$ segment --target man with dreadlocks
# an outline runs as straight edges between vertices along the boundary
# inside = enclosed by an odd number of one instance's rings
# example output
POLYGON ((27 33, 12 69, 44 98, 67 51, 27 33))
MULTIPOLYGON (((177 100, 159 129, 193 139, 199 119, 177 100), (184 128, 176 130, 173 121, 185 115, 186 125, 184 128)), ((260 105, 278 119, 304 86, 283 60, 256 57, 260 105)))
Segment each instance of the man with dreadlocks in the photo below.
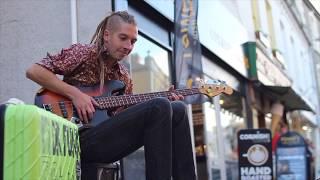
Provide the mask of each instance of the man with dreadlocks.
MULTIPOLYGON (((185 105, 180 100, 184 97, 172 93, 170 100, 163 98, 155 98, 151 100, 131 106, 116 113, 109 119, 80 133, 81 155, 81 163, 110 163, 118 160, 133 152, 142 146, 145 146, 146 176, 146 180, 170 180, 172 176, 174 180, 196 180, 188 117, 185 105)), ((124 11, 121 11, 113 13, 105 18, 98 26, 90 45, 75 44, 68 48, 63 49, 60 53, 53 55, 49 54, 39 62, 31 66, 26 73, 27 77, 39 84, 45 88, 68 98, 72 101, 77 111, 79 117, 84 124, 89 123, 92 118, 98 104, 93 98, 82 92, 74 86, 92 86, 100 83, 100 89, 101 91, 105 81, 112 80, 119 80, 126 84, 124 94, 132 94, 132 81, 126 68, 118 62, 131 52, 137 39, 138 33, 137 25, 133 16, 124 11), (56 74, 63 75, 63 80, 59 79, 56 74)))

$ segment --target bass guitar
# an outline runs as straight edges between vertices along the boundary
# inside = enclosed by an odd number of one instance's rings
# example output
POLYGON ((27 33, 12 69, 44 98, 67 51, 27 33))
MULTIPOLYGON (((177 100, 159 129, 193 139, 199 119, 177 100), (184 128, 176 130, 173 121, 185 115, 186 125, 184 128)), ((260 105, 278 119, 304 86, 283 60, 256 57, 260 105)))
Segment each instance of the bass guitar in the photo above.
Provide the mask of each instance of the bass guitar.
MULTIPOLYGON (((108 80, 105 84, 101 94, 99 85, 87 87, 78 87, 81 91, 92 97, 96 100, 99 105, 94 113, 93 118, 90 122, 90 126, 94 126, 109 118, 108 111, 123 106, 128 106, 144 102, 157 97, 163 97, 168 98, 173 93, 178 94, 184 96, 188 96, 198 94, 203 94, 209 97, 213 97, 222 93, 228 94, 232 94, 233 91, 231 87, 227 86, 225 82, 221 81, 214 81, 210 84, 200 83, 199 87, 195 88, 185 89, 176 89, 172 91, 167 91, 147 93, 143 94, 123 95, 119 95, 115 96, 114 94, 122 94, 126 85, 120 81, 116 80, 108 80)), ((55 93, 46 89, 42 89, 36 94, 35 101, 35 105, 71 121, 81 126, 81 122, 77 114, 77 112, 71 100, 65 97, 55 93)))

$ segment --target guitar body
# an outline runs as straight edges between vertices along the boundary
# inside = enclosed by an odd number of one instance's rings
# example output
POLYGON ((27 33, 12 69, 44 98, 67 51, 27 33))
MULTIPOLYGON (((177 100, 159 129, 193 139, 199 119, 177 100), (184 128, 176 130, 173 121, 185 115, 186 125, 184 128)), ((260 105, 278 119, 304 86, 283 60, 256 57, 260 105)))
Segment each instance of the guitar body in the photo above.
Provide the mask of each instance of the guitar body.
MULTIPOLYGON (((71 121, 79 125, 81 122, 78 116, 77 112, 70 99, 45 89, 43 89, 39 92, 38 92, 35 98, 35 103, 38 107, 43 108, 55 114, 71 121)), ((101 94, 99 85, 84 87, 76 87, 86 94, 93 97, 106 97, 111 96, 115 94, 120 95, 118 94, 123 94, 126 85, 122 82, 117 80, 109 80, 104 84, 103 89, 101 94)), ((109 118, 108 111, 110 109, 100 110, 97 107, 93 117, 89 124, 94 126, 109 118)))

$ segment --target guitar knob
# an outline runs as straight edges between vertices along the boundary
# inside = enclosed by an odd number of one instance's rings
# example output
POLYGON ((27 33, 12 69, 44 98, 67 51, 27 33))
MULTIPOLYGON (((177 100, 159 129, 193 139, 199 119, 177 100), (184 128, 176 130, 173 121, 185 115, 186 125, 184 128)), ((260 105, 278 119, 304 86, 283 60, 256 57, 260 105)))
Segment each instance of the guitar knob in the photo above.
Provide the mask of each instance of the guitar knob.
POLYGON ((81 123, 82 124, 80 119, 76 117, 71 117, 71 120, 70 120, 72 123, 79 124, 81 123))

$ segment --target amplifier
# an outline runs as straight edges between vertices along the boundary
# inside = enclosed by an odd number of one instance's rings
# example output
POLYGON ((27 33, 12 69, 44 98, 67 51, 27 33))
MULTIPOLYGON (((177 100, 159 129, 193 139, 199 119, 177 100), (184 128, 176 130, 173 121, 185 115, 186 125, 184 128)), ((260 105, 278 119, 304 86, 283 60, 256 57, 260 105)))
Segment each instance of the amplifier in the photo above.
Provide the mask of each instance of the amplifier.
POLYGON ((73 180, 80 179, 80 147, 78 131, 78 127, 74 124, 63 118, 52 113, 46 111, 33 105, 0 105, 0 162, 2 162, 2 166, 0 166, 0 179, 9 180, 58 180, 73 180))

